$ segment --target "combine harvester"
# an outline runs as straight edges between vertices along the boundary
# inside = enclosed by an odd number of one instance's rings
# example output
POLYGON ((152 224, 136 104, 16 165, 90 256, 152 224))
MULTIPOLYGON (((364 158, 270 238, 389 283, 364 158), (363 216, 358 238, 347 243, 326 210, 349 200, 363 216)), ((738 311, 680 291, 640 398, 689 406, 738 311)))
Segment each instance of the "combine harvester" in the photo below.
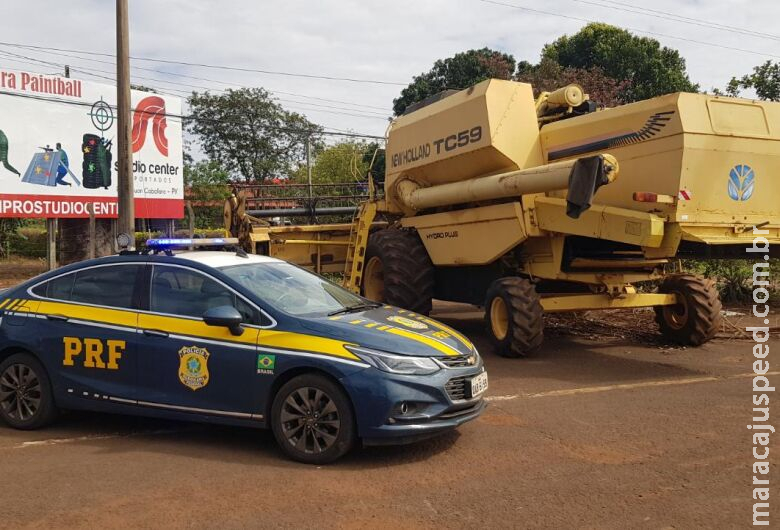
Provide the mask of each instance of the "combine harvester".
POLYGON ((721 306, 714 281, 680 272, 679 258, 745 258, 757 226, 776 252, 780 236, 780 104, 680 92, 599 112, 577 84, 534 98, 530 84, 489 79, 464 91, 432 98, 395 120, 389 132, 384 199, 362 203, 352 224, 272 228, 242 209, 241 197, 231 199, 226 208, 226 225, 249 251, 274 255, 323 272, 345 272, 344 285, 370 299, 400 306, 422 316, 431 310, 433 298, 485 306, 487 327, 500 355, 517 358, 538 349, 543 339, 543 312, 653 307, 662 333, 680 344, 698 346, 712 338, 719 327, 721 306), (660 280, 657 293, 637 292, 637 283, 660 280))

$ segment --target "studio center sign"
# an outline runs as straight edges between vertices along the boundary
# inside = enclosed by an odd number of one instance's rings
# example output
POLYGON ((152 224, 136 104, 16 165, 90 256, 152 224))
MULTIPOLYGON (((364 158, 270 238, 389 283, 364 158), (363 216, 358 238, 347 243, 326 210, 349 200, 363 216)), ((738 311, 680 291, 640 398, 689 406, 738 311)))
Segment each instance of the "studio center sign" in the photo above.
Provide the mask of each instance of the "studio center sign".
MULTIPOLYGON (((117 218, 117 114, 115 86, 67 78, 0 69, 0 217, 37 218, 87 218, 91 208, 99 218, 117 218)), ((132 91, 132 142, 136 216, 140 218, 181 218, 183 214, 183 171, 181 99, 142 91, 132 91)))

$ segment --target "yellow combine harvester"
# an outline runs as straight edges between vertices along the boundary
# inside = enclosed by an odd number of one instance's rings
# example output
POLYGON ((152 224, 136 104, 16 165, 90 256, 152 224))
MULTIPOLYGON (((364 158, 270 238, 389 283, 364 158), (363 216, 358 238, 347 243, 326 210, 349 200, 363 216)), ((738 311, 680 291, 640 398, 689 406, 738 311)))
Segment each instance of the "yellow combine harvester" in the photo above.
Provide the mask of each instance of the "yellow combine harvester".
POLYGON ((721 306, 713 281, 677 272, 678 257, 744 257, 756 225, 773 246, 780 241, 780 104, 695 94, 677 93, 598 112, 577 84, 533 98, 531 85, 490 79, 471 88, 424 104, 394 121, 389 132, 384 200, 364 203, 352 224, 315 227, 266 227, 249 222, 235 199, 228 211, 233 233, 243 238, 249 250, 277 255, 321 271, 343 269, 346 285, 371 298, 424 314, 430 312, 432 298, 485 306, 487 326, 500 354, 512 357, 525 355, 541 345, 543 333, 542 313, 591 309, 654 307, 662 333, 683 344, 699 345, 712 338, 719 323, 721 306), (637 293, 636 283, 660 279, 658 293, 637 293), (387 223, 373 223, 377 215, 387 223))

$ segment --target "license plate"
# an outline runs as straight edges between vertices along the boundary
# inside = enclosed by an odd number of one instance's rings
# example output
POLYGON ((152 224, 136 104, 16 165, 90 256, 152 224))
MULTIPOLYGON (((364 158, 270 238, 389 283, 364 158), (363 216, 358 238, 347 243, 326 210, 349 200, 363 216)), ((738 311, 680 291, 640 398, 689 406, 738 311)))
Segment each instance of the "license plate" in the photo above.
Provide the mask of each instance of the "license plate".
POLYGON ((488 376, 486 371, 470 379, 471 389, 471 394, 472 398, 477 397, 483 393, 488 389, 488 376))

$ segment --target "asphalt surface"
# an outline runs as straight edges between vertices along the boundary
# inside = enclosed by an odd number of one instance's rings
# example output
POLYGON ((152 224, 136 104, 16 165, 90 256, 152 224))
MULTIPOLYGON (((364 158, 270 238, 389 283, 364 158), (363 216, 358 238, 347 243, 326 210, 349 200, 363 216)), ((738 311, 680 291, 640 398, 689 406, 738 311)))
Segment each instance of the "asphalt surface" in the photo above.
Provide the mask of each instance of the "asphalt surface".
MULTIPOLYGON (((0 513, 3 528, 82 527, 100 528, 135 527, 239 528, 243 527, 448 528, 738 528, 752 524, 751 439, 746 427, 752 418, 751 385, 752 343, 744 339, 719 339, 699 349, 676 349, 657 344, 643 346, 630 338, 569 336, 559 331, 552 333, 541 352, 531 359, 511 360, 497 357, 486 343, 479 314, 440 306, 437 316, 465 331, 483 352, 490 375, 489 408, 481 418, 444 437, 411 446, 360 449, 331 467, 311 467, 285 461, 269 432, 71 412, 45 431, 19 432, 0 426, 0 513)), ((777 336, 770 340, 770 363, 774 374, 780 372, 777 336)), ((648 312, 645 332, 654 326, 648 312)), ((770 447, 778 455, 777 435, 770 447)), ((777 477, 776 463, 769 477, 777 477)))

